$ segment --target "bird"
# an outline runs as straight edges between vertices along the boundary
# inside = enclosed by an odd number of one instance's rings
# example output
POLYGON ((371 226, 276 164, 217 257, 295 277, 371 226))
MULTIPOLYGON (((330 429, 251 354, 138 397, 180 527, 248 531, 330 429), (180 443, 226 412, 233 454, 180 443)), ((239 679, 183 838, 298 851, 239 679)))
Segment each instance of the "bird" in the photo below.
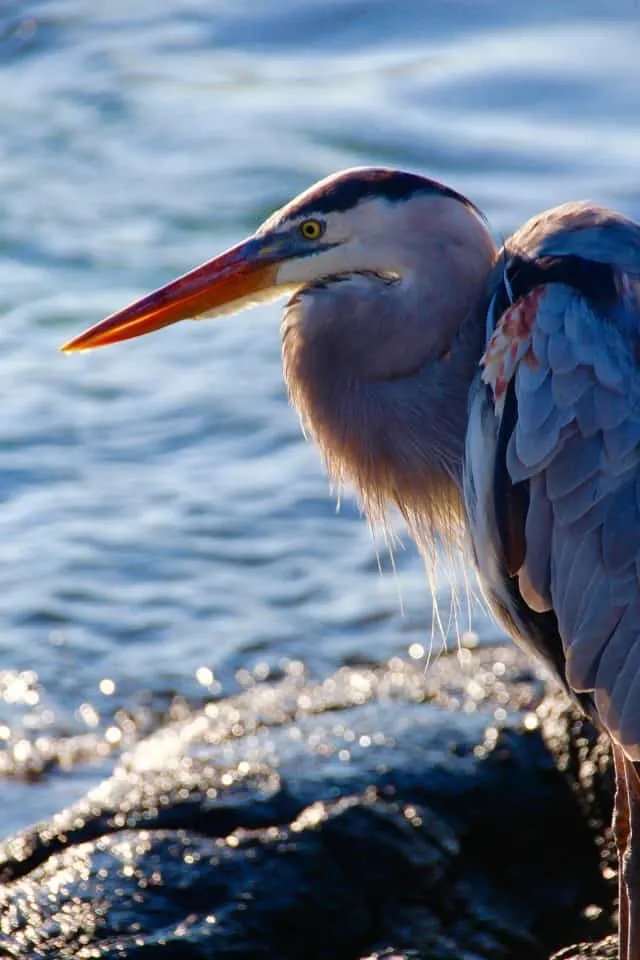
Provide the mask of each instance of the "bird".
POLYGON ((619 946, 621 960, 640 959, 640 226, 620 213, 586 202, 569 202, 533 217, 497 249, 484 214, 463 194, 422 174, 380 167, 360 167, 337 172, 310 187, 271 215, 246 240, 79 334, 61 348, 71 353, 140 336, 187 318, 221 317, 263 301, 287 296, 281 324, 282 366, 288 394, 334 481, 352 483, 370 521, 384 520, 390 507, 398 508, 420 548, 427 554, 438 544, 464 544, 470 550, 484 595, 496 618, 518 643, 549 666, 590 717, 610 735, 616 784, 613 825, 619 861, 619 946))

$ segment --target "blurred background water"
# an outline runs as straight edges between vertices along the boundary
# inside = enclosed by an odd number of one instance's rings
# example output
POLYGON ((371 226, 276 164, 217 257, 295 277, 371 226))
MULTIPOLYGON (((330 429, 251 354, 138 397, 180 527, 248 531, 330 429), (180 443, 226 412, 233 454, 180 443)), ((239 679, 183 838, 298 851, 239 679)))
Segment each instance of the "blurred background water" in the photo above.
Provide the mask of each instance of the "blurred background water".
MULTIPOLYGON (((352 659, 423 656, 431 640, 431 607, 422 562, 410 544, 397 552, 395 576, 380 542, 381 574, 373 538, 348 498, 338 515, 315 451, 302 440, 295 414, 287 406, 279 366, 278 304, 216 323, 182 324, 153 337, 96 353, 63 357, 56 348, 78 330, 240 239, 274 208, 324 174, 355 164, 387 164, 426 172, 468 194, 487 214, 499 239, 540 208, 587 196, 639 217, 640 6, 635 0, 514 3, 492 0, 197 0, 45 0, 0 2, 0 741, 5 770, 39 771, 47 751, 58 759, 44 775, 0 779, 3 834, 71 801, 106 772, 116 751, 169 709, 288 670, 325 671, 352 659), (94 762, 73 764, 84 748, 94 762)), ((472 624, 481 641, 495 638, 498 630, 476 609, 472 624)))

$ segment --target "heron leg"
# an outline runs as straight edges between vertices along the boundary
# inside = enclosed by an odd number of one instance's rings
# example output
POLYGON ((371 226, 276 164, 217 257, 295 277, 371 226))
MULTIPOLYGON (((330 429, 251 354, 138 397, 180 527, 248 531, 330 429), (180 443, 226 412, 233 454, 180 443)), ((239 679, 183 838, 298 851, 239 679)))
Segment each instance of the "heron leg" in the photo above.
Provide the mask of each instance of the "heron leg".
POLYGON ((625 757, 625 769, 629 812, 630 834, 624 856, 624 879, 627 897, 627 947, 626 960, 640 960, 640 775, 635 763, 625 757))
POLYGON ((626 760, 623 750, 614 742, 612 746, 615 776, 615 797, 612 827, 617 850, 618 860, 619 944, 620 942, 619 960, 629 960, 628 953, 629 925, 629 904, 626 877, 625 873, 627 850, 629 841, 630 827, 629 796, 626 771, 626 760))

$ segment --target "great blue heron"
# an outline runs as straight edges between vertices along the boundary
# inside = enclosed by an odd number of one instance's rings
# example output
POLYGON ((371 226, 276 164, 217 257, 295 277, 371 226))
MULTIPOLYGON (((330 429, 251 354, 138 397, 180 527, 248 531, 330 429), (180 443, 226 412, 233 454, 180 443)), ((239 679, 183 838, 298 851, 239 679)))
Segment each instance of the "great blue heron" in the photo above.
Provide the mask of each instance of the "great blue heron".
POLYGON ((282 358, 289 394, 334 478, 353 481, 370 516, 377 518, 389 503, 397 505, 423 549, 436 537, 452 538, 466 525, 484 591, 494 612, 516 640, 547 662, 611 737, 617 785, 614 824, 620 863, 620 953, 622 960, 640 960, 640 782, 637 766, 640 750, 640 227, 616 213, 586 204, 567 204, 538 216, 517 232, 498 254, 478 208, 456 191, 416 174, 363 167, 338 173, 310 188, 272 216, 242 243, 70 340, 65 350, 82 350, 141 335, 187 317, 228 314, 256 302, 290 294, 282 325, 282 358))

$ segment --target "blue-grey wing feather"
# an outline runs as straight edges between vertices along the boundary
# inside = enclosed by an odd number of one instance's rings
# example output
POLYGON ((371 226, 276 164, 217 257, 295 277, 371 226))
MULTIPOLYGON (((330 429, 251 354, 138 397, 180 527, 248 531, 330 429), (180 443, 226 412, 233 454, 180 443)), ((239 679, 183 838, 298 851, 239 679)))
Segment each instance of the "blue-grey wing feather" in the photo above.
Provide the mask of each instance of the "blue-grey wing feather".
MULTIPOLYGON (((493 478, 477 442, 467 445, 467 471, 474 475, 475 510, 469 512, 477 560, 490 596, 498 596, 498 606, 508 606, 507 576, 501 557, 499 503, 489 504, 489 488, 495 489, 497 471, 506 470, 511 484, 528 484, 528 505, 524 527, 524 560, 518 574, 520 599, 536 613, 553 611, 563 650, 565 679, 573 690, 591 697, 604 724, 634 761, 640 757, 640 227, 609 211, 583 205, 568 205, 529 223, 509 243, 509 249, 529 258, 575 256, 613 267, 614 296, 598 303, 567 283, 555 282, 545 286, 537 306, 527 362, 519 361, 512 375, 518 412, 513 430, 504 447, 503 462, 493 461, 493 478), (491 568, 482 564, 486 545, 490 543, 491 568), (488 514, 481 529, 477 526, 479 513, 488 514)), ((500 434, 502 412, 496 398, 493 428, 486 418, 487 395, 477 390, 472 405, 484 406, 483 430, 500 434)), ((491 445, 492 455, 500 454, 500 445, 491 445)), ((520 631, 526 641, 526 625, 520 631)))
MULTIPOLYGON (((554 323, 541 324, 543 333, 531 341, 537 367, 533 378, 524 363, 515 373, 518 417, 506 464, 513 479, 529 479, 532 490, 526 527, 526 548, 523 573, 536 592, 549 600, 555 612, 566 659, 566 678, 574 691, 592 691, 603 722, 634 759, 640 758, 640 621, 627 611, 637 610, 640 597, 640 408, 640 373, 627 346, 621 343, 622 331, 606 317, 597 316, 591 304, 573 290, 567 305, 567 291, 549 286, 538 310, 537 321, 550 312, 554 323), (558 327, 555 295, 566 308, 566 325, 558 327), (552 329, 545 345, 544 328, 552 329)), ((640 315, 632 318, 640 333, 640 315)))

